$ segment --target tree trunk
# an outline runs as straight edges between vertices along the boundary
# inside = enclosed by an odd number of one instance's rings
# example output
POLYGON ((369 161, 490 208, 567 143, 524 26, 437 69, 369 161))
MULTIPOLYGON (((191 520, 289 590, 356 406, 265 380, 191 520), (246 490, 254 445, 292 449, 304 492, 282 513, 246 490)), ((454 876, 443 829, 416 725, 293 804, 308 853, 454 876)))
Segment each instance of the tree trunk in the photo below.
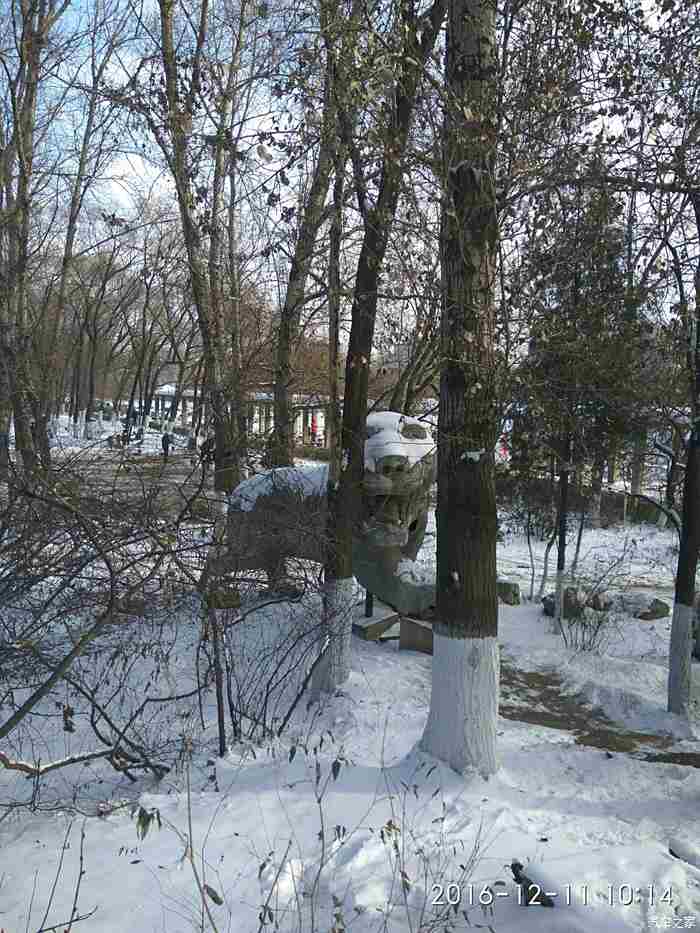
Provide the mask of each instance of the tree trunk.
POLYGON ((340 458, 341 423, 338 384, 339 380, 339 345, 341 284, 340 273, 345 164, 347 156, 346 147, 340 146, 336 156, 332 214, 329 238, 329 279, 328 406, 326 412, 326 430, 329 455, 329 466, 327 490, 326 557, 324 568, 323 623, 327 641, 324 658, 312 674, 312 693, 329 692, 337 685, 343 683, 349 675, 349 662, 352 622, 354 577, 340 577, 337 562, 338 545, 336 537, 338 498, 338 482, 341 467, 340 458), (351 615, 349 622, 343 615, 349 611, 351 615))
POLYGON ((396 384, 393 389, 389 402, 389 411, 404 412, 406 401, 408 382, 408 370, 406 369, 400 374, 396 384))
POLYGON ((0 482, 5 483, 9 482, 10 470, 9 437, 12 414, 12 409, 9 394, 9 387, 6 376, 6 370, 4 366, 0 366, 0 482))
POLYGON ((91 339, 87 380, 86 417, 86 422, 93 418, 94 414, 96 393, 96 371, 97 341, 91 339))
POLYGON ((535 578, 536 574, 534 556, 532 544, 532 537, 531 518, 532 514, 529 508, 527 512, 526 529, 526 539, 528 547, 528 551, 530 567, 530 585, 528 598, 529 602, 532 602, 534 598, 535 578))
POLYGON ((635 437, 633 452, 632 457, 631 472, 630 491, 632 495, 636 495, 642 492, 645 470, 645 461, 647 442, 647 432, 645 431, 635 437))
POLYGON ((667 476, 664 497, 664 503, 668 509, 676 509, 677 490, 680 483, 682 472, 682 468, 680 463, 681 453, 683 446, 683 439, 680 431, 675 425, 672 431, 672 438, 671 447, 673 455, 670 459, 667 470, 667 476))
POLYGON ((619 445, 618 440, 612 440, 609 446, 607 457, 607 476, 608 484, 612 484, 616 481, 617 471, 617 461, 619 445))
POLYGON ((596 456, 591 473, 591 491, 589 507, 589 515, 592 528, 599 529, 601 525, 602 488, 605 463, 603 455, 600 453, 596 456))
POLYGON ((231 394, 234 401, 234 416, 237 421, 237 436, 238 446, 237 459, 241 480, 246 478, 248 469, 246 461, 248 432, 243 403, 244 398, 241 302, 241 277, 238 229, 236 214, 237 197, 236 192, 237 173, 235 152, 231 152, 229 160, 228 173, 229 177, 228 236, 228 259, 231 284, 230 341, 233 365, 231 375, 231 394))
POLYGON ((222 644, 221 631, 217 611, 206 605, 207 621, 212 642, 213 652, 213 661, 215 680, 215 690, 217 709, 218 757, 224 757, 227 750, 225 722, 224 687, 222 661, 221 656, 222 644))
POLYGON ((442 146, 443 157, 442 270, 443 298, 441 338, 441 368, 438 440, 437 567, 437 617, 434 627, 433 675, 430 708, 421 747, 459 772, 477 771, 486 778, 497 770, 496 747, 500 663, 497 637, 496 552, 497 527, 494 450, 497 438, 495 380, 495 320, 494 287, 498 234, 494 177, 496 142, 496 59, 495 6, 474 0, 452 0, 448 14, 445 68, 446 98, 442 146))
POLYGON ((698 549, 700 545, 700 436, 696 426, 689 442, 683 494, 682 527, 676 577, 674 610, 672 621, 669 655, 668 711, 688 717, 691 694, 691 644, 695 611, 695 582, 698 560, 698 549))
MULTIPOLYGON (((695 271, 695 308, 689 324, 690 336, 687 357, 687 366, 690 385, 691 434, 688 444, 683 493, 681 534, 676 576, 675 599, 669 653, 668 711, 688 718, 691 700, 692 682, 691 644, 695 611, 695 585, 700 545, 700 294, 700 262, 695 271)), ((691 196, 696 228, 700 232, 700 191, 691 196)))
MULTIPOLYGON (((446 0, 437 1, 418 22, 406 5, 401 7, 399 31, 406 58, 396 82, 391 121, 387 128, 377 203, 369 206, 364 180, 358 179, 359 167, 354 153, 356 193, 364 225, 363 240, 358 261, 354 290, 349 341, 345 371, 340 473, 337 492, 335 533, 336 553, 335 575, 337 580, 349 580, 352 576, 352 543, 355 524, 362 511, 362 482, 364 470, 364 438, 367 408, 369 367, 376 319, 379 282, 390 231, 396 212, 403 176, 403 165, 416 98, 423 70, 434 46, 444 15, 446 0)), ((352 154, 353 142, 349 137, 348 114, 341 109, 339 115, 345 142, 352 154)), ((326 688, 333 691, 340 683, 327 682, 326 688)), ((349 648, 350 636, 341 638, 341 644, 349 648)), ((352 616, 345 614, 345 625, 350 629, 352 616)), ((336 668, 341 672, 349 668, 343 661, 336 668)))
POLYGON ((544 595, 548 580, 549 568, 549 560, 551 552, 557 537, 557 529, 554 527, 546 543, 543 559, 543 569, 537 596, 538 600, 541 601, 544 595))
POLYGON ((572 453, 572 438, 568 436, 563 445, 560 465, 559 480, 559 496, 556 585, 555 594, 555 624, 559 630, 563 634, 562 618, 563 614, 563 598, 564 578, 566 562, 566 540, 568 517, 568 502, 570 461, 572 453))

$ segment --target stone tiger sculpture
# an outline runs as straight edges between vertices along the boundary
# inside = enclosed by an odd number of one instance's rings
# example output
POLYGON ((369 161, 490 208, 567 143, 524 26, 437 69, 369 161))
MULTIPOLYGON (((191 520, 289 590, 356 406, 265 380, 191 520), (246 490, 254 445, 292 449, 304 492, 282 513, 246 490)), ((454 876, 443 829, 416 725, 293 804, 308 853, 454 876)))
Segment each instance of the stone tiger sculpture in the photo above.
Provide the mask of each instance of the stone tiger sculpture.
MULTIPOLYGON (((368 415, 362 495, 362 514, 358 517, 353 542, 353 571, 359 583, 387 604, 404 613, 422 612, 435 602, 435 581, 423 583, 398 567, 404 561, 414 561, 423 542, 427 523, 430 489, 436 479, 436 448, 425 422, 394 412, 379 412, 368 415)), ((216 568, 217 573, 265 569, 273 589, 282 581, 285 559, 302 558, 322 563, 325 559, 328 465, 277 468, 254 476, 239 484, 229 498, 225 555, 216 568)))

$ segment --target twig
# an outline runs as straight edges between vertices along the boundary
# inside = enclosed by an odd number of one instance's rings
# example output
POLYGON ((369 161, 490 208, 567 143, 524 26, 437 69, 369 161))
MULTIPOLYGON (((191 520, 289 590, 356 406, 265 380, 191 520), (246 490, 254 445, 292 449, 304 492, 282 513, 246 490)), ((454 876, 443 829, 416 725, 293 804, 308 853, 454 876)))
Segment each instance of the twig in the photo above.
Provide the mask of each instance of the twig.
POLYGON ((317 667, 327 652, 329 645, 328 642, 322 650, 321 650, 312 664, 294 700, 286 713, 282 723, 277 732, 277 738, 281 736, 289 721, 301 698, 305 692, 317 667))
POLYGON ((260 921, 258 933, 262 931, 266 921, 266 915, 269 910, 269 905, 273 894, 277 885, 283 868, 286 863, 288 855, 292 845, 291 838, 288 843, 283 857, 280 862, 267 897, 262 907, 260 915, 260 921))
POLYGON ((187 854, 196 884, 198 888, 203 908, 214 932, 218 933, 218 929, 210 911, 206 892, 197 870, 194 857, 191 794, 190 755, 190 749, 187 749, 186 779, 187 785, 187 804, 188 826, 187 854))
POLYGON ((25 928, 25 933, 29 933, 29 926, 31 921, 31 917, 36 891, 38 876, 38 870, 35 870, 33 882, 32 892, 29 905, 27 916, 27 922, 25 928))
POLYGON ((66 850, 68 846, 69 837, 72 830, 73 822, 71 821, 67 828, 62 847, 59 862, 54 879, 49 898, 43 918, 41 922, 41 928, 46 923, 48 916, 55 894, 59 878, 61 873, 66 850))
MULTIPOLYGON (((52 933, 52 931, 66 930, 66 921, 47 927, 43 927, 35 932, 37 933, 52 933)), ((67 923, 74 924, 90 918, 96 913, 98 908, 96 906, 93 910, 86 914, 74 918, 67 923)))
POLYGON ((85 875, 84 862, 85 821, 84 819, 81 829, 81 833, 79 859, 79 872, 75 888, 74 895, 73 904, 71 912, 71 920, 64 933, 69 933, 78 915, 78 909, 77 904, 83 876, 85 875))

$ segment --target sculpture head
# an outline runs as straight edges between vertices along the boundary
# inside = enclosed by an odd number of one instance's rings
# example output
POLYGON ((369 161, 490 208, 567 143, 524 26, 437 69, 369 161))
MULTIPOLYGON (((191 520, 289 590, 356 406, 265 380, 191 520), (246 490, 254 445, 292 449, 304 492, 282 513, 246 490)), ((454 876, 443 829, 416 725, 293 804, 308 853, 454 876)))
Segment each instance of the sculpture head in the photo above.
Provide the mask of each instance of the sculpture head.
POLYGON ((427 425, 415 418, 389 411, 370 414, 367 418, 367 429, 365 445, 365 467, 363 479, 363 514, 358 533, 363 542, 372 548, 399 548, 403 556, 414 559, 422 543, 427 519, 429 489, 436 479, 436 450, 427 425))

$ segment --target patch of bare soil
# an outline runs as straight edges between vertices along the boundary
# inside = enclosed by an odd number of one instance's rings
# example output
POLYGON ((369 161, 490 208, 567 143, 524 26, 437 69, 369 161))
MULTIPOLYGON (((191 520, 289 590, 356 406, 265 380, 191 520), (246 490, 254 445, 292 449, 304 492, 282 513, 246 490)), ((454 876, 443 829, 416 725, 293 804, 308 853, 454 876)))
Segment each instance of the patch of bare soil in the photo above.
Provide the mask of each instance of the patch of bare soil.
POLYGON ((630 754, 647 761, 670 763, 700 768, 700 752, 676 752, 668 750, 675 744, 671 736, 628 731, 616 724, 590 706, 582 696, 566 693, 562 679, 553 671, 542 672, 522 671, 503 661, 501 665, 501 695, 500 714, 506 718, 573 733, 577 744, 614 752, 630 754))

